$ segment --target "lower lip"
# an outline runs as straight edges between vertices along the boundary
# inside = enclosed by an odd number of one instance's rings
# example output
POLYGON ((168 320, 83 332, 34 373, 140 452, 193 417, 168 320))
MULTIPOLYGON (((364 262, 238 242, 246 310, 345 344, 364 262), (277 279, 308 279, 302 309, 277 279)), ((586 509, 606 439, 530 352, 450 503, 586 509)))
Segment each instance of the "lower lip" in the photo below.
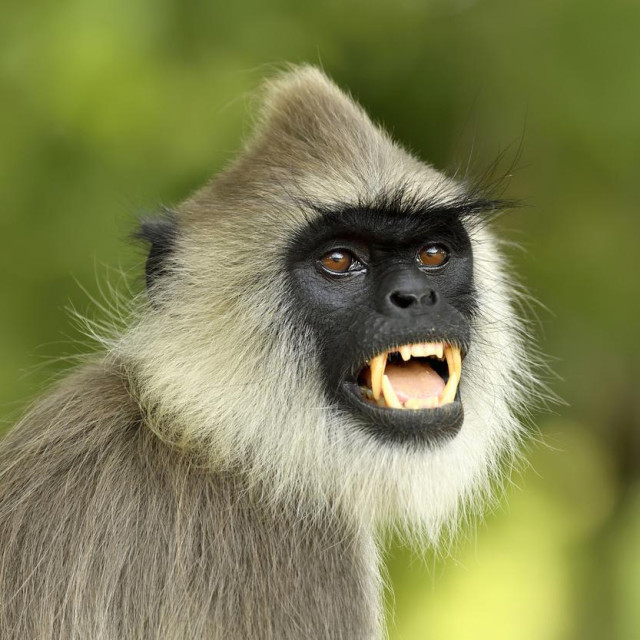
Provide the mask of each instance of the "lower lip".
POLYGON ((360 417, 360 427, 376 440, 385 445, 404 445, 421 449, 425 447, 430 448, 443 445, 456 436, 462 427, 464 416, 463 406, 458 391, 453 402, 430 409, 397 409, 379 406, 366 402, 361 398, 358 385, 353 383, 344 383, 343 388, 343 398, 360 417))

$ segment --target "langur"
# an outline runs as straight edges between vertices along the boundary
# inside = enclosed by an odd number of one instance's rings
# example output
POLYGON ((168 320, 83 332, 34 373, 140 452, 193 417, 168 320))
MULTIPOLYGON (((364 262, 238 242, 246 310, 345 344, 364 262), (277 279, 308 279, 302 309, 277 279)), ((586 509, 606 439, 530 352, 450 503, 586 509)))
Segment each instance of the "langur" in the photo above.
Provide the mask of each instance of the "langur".
POLYGON ((409 154, 368 118, 364 111, 317 69, 301 66, 265 82, 257 129, 235 161, 173 211, 142 223, 138 235, 150 244, 144 292, 135 300, 131 321, 103 353, 70 374, 32 408, 0 444, 0 637, 4 640, 201 640, 375 639, 383 636, 379 547, 380 531, 398 530, 424 545, 435 544, 482 498, 523 436, 519 418, 531 382, 521 323, 514 310, 513 280, 488 221, 504 204, 472 185, 447 177, 409 154))

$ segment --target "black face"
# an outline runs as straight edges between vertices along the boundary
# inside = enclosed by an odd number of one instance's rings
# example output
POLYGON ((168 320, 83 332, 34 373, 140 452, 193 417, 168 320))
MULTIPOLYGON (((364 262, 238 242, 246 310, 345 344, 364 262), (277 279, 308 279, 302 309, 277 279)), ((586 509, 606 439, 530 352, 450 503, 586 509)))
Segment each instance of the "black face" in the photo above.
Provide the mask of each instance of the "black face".
POLYGON ((374 208, 349 207, 336 211, 324 211, 292 240, 289 253, 289 271, 302 321, 313 329, 317 339, 327 396, 357 418, 363 429, 385 442, 436 443, 457 433, 463 421, 463 405, 457 386, 460 380, 462 359, 469 348, 471 320, 475 305, 471 242, 458 213, 452 208, 433 208, 428 211, 405 212, 390 207, 374 208))

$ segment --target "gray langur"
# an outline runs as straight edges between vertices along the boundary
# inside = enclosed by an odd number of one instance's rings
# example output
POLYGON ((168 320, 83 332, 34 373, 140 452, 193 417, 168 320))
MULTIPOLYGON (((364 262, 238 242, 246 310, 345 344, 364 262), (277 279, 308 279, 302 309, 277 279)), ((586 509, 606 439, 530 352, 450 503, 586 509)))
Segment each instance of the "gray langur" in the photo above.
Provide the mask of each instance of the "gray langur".
POLYGON ((146 291, 137 302, 132 321, 103 354, 66 377, 24 417, 0 444, 0 637, 5 640, 373 639, 383 635, 378 534, 391 527, 433 544, 483 496, 505 462, 517 449, 523 430, 518 418, 533 379, 514 306, 514 286, 487 219, 503 204, 417 160, 370 121, 364 111, 315 68, 300 67, 266 82, 260 121, 248 145, 234 162, 174 211, 142 225, 139 235, 150 242, 146 291))

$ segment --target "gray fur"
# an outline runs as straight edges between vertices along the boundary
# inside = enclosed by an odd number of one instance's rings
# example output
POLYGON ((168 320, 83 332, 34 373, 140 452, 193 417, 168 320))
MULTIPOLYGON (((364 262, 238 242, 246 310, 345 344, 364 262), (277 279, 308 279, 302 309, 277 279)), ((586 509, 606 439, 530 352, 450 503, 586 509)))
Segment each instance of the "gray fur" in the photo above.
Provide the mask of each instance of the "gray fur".
POLYGON ((0 613, 0 636, 4 639, 102 639, 289 638, 371 638, 375 629, 376 582, 364 571, 360 557, 371 554, 371 538, 337 519, 320 517, 300 523, 296 513, 275 512, 263 506, 258 487, 248 488, 239 474, 213 474, 192 458, 163 445, 143 424, 142 415, 115 366, 100 363, 70 377, 34 409, 5 441, 0 459, 4 472, 0 489, 0 613))
POLYGON ((497 242, 485 227, 471 228, 480 309, 474 327, 474 349, 465 361, 461 385, 467 418, 458 437, 434 450, 388 447, 368 437, 322 395, 313 339, 303 327, 292 326, 283 255, 287 238, 314 213, 304 203, 366 202, 392 191, 442 202, 460 197, 465 188, 416 160, 373 125, 361 109, 315 69, 303 68, 282 75, 266 85, 263 113, 256 133, 237 161, 178 208, 175 247, 153 292, 154 304, 139 300, 130 327, 106 344, 107 355, 70 376, 31 411, 0 445, 0 637, 7 640, 225 639, 376 638, 382 633, 376 531, 390 524, 432 543, 484 494, 504 461, 514 455, 521 428, 514 416, 531 384, 507 276, 497 242))

